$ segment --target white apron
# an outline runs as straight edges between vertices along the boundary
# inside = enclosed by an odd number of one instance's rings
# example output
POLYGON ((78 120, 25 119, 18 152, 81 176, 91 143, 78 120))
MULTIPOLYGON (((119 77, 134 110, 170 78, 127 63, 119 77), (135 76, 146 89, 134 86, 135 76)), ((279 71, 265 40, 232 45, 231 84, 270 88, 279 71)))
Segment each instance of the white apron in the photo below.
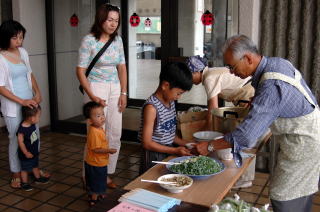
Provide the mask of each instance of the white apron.
POLYGON ((318 185, 320 170, 320 114, 319 107, 313 101, 300 82, 301 78, 301 74, 296 69, 295 74, 295 79, 292 78, 280 73, 268 72, 263 75, 259 83, 263 82, 264 80, 271 79, 281 80, 295 86, 306 98, 311 104, 315 106, 315 110, 309 114, 294 118, 277 118, 271 126, 272 133, 280 147, 280 150, 278 154, 277 162, 274 173, 271 177, 270 186, 270 198, 279 201, 286 201, 313 194, 318 191, 318 185))

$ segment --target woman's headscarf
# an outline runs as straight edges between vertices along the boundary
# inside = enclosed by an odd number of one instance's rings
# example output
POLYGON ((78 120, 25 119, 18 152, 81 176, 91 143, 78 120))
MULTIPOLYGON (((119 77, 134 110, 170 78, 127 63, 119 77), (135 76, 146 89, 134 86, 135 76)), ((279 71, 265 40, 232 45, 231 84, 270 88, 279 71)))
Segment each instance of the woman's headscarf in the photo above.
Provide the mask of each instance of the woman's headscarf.
POLYGON ((192 73, 196 72, 200 72, 204 70, 204 69, 207 65, 207 59, 203 57, 200 57, 200 55, 195 55, 197 56, 192 56, 188 58, 187 63, 188 67, 192 73))

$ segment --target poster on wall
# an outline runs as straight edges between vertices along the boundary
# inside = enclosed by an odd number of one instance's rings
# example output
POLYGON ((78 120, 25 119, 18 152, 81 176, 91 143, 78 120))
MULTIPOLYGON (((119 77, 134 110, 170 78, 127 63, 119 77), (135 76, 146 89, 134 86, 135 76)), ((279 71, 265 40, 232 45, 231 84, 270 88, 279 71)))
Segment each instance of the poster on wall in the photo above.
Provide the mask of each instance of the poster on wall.
POLYGON ((160 34, 161 32, 161 18, 159 17, 140 17, 141 22, 146 24, 140 24, 140 25, 136 27, 136 33, 145 34, 143 33, 150 34, 160 34), (145 23, 150 23, 150 25, 145 23), (147 20, 148 19, 150 20, 147 20))

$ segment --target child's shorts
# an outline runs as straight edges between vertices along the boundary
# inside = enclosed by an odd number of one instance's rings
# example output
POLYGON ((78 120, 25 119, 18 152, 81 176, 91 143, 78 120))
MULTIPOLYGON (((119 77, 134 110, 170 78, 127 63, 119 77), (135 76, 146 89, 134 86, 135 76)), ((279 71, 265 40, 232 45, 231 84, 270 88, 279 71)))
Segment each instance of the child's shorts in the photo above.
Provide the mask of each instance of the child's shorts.
MULTIPOLYGON (((140 175, 142 174, 149 169, 156 165, 155 163, 152 163, 152 161, 161 161, 170 156, 169 154, 165 153, 151 151, 143 149, 142 152, 141 158, 142 158, 139 169, 139 173, 140 175)), ((168 144, 167 146, 169 146, 168 144)), ((172 146, 171 144, 170 146, 172 146)))
POLYGON ((88 191, 89 194, 94 194, 92 193, 99 194, 105 194, 106 190, 107 170, 107 166, 100 167, 88 165, 85 161, 85 172, 86 184, 88 191))
POLYGON ((21 165, 21 169, 22 171, 26 171, 28 172, 32 171, 33 168, 37 168, 39 165, 39 156, 35 156, 35 157, 25 160, 20 160, 21 165))

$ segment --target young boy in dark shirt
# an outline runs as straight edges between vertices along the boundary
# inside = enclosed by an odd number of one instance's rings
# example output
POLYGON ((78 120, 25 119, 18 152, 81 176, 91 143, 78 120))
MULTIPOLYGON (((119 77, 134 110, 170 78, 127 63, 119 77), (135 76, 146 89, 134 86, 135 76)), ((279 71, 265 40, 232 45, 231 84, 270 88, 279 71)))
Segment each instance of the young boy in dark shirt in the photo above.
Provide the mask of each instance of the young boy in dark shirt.
POLYGON ((28 182, 28 172, 32 171, 34 175, 36 183, 40 183, 44 184, 48 183, 49 179, 48 177, 44 177, 40 175, 39 164, 39 141, 38 136, 36 130, 36 124, 39 122, 41 110, 40 106, 31 108, 24 106, 22 108, 22 114, 23 120, 20 125, 17 132, 19 149, 18 147, 18 155, 20 160, 21 166, 21 177, 22 181, 21 188, 26 191, 30 191, 34 189, 31 186, 28 182))

